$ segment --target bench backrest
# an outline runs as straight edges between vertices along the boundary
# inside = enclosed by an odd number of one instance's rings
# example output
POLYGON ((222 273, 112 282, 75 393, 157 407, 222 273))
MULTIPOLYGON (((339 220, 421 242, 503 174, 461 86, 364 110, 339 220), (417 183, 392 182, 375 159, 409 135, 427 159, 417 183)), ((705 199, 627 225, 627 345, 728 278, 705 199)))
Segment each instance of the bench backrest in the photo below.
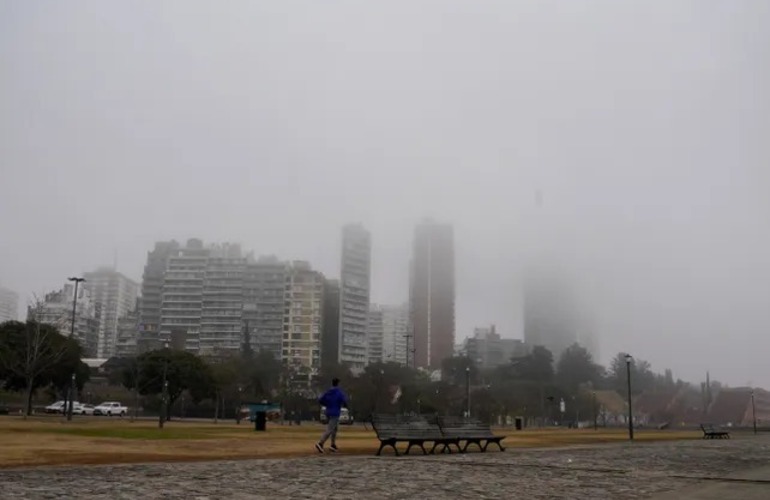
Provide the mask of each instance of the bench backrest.
POLYGON ((433 439, 441 437, 441 432, 437 424, 429 422, 425 417, 418 415, 413 416, 407 415, 390 415, 376 414, 371 417, 372 425, 379 439, 433 439))
POLYGON ((708 433, 715 432, 716 430, 713 424, 700 424, 701 429, 704 433, 708 433))
POLYGON ((491 426, 476 419, 468 419, 457 417, 438 417, 437 422, 444 436, 450 437, 480 438, 494 436, 491 429, 491 426))

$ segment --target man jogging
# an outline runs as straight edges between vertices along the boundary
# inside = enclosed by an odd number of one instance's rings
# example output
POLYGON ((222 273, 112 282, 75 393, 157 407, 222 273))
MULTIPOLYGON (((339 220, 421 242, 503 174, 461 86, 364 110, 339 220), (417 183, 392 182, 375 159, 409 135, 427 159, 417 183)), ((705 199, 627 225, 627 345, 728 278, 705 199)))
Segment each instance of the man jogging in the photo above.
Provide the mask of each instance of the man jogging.
POLYGON ((342 407, 347 407, 348 402, 345 393, 338 387, 340 379, 334 378, 332 381, 332 387, 323 394, 319 399, 319 403, 325 407, 325 414, 328 420, 327 428, 321 437, 320 441, 315 444, 316 450, 320 453, 324 453, 324 445, 327 439, 331 438, 331 445, 330 449, 333 453, 338 451, 336 444, 336 437, 339 423, 339 419, 342 407))

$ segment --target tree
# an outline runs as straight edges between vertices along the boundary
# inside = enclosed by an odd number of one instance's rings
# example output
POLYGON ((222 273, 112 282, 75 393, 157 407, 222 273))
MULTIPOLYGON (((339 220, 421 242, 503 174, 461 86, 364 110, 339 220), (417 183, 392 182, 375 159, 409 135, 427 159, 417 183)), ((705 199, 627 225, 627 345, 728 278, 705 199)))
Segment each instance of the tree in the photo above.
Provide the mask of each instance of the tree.
POLYGON ((192 399, 196 403, 208 397, 212 392, 213 380, 210 368, 201 358, 189 352, 169 349, 163 349, 144 353, 137 358, 135 371, 124 369, 124 384, 128 388, 137 388, 139 393, 143 395, 155 395, 163 393, 163 380, 167 382, 169 407, 184 391, 188 391, 192 399))
POLYGON ((583 347, 575 343, 563 352, 557 364, 556 379, 557 383, 571 395, 576 395, 581 384, 589 383, 593 385, 598 384, 601 379, 603 369, 598 365, 594 363, 591 354, 583 347))
POLYGON ((513 372, 519 379, 541 383, 548 383, 552 381, 554 377, 553 360, 553 355, 550 350, 542 346, 535 346, 529 355, 519 360, 514 366, 512 361, 513 372))
MULTIPOLYGON (((639 394, 645 391, 654 389, 656 385, 656 375, 652 372, 650 363, 641 359, 632 359, 631 366, 632 394, 639 394)), ((609 386, 621 394, 627 393, 627 376, 626 353, 618 353, 613 359, 608 370, 607 381, 609 386)))
POLYGON ((24 323, 13 321, 0 324, 0 377, 4 382, 4 388, 11 390, 24 390, 25 398, 25 418, 31 414, 31 407, 32 397, 36 389, 46 386, 51 383, 53 375, 59 367, 61 361, 72 347, 68 340, 59 334, 58 330, 53 326, 32 321, 24 323))
POLYGON ((465 386, 466 382, 466 377, 470 376, 470 383, 475 384, 479 383, 480 378, 480 372, 477 368, 475 362, 467 356, 456 356, 450 358, 444 359, 442 363, 442 379, 448 381, 452 384, 460 386, 465 386))

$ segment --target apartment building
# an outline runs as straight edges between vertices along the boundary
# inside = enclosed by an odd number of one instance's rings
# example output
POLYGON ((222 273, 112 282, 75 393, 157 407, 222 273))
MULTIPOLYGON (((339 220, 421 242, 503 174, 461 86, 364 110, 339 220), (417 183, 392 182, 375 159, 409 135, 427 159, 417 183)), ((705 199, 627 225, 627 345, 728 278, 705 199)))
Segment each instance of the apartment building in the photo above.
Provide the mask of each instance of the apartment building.
POLYGON ((314 373, 320 368, 321 358, 321 335, 323 316, 323 294, 325 281, 322 274, 313 270, 307 262, 301 261, 294 261, 286 279, 282 351, 282 359, 286 360, 290 365, 314 373))
POLYGON ((339 333, 339 339, 340 361, 347 363, 354 372, 361 372, 367 363, 367 330, 370 295, 371 235, 361 224, 352 224, 344 227, 342 233, 339 333))

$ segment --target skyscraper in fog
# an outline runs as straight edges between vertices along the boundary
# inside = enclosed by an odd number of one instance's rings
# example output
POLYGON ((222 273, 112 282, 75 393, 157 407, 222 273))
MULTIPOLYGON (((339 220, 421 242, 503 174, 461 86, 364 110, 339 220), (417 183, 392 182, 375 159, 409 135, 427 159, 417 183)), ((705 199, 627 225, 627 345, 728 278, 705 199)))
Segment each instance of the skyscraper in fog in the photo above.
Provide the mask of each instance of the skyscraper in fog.
POLYGON ((367 364, 373 364, 383 362, 383 310, 379 305, 371 304, 369 312, 367 330, 367 364))
POLYGON ((7 321, 15 321, 18 316, 18 295, 11 290, 1 287, 0 288, 0 323, 7 321))
POLYGON ((455 332, 455 303, 454 246, 453 227, 448 224, 442 224, 426 221, 416 227, 410 273, 410 330, 412 337, 409 349, 414 349, 412 355, 415 367, 439 368, 443 360, 453 356, 455 332))
POLYGON ((569 279, 554 266, 542 266, 537 268, 531 268, 526 272, 524 280, 524 301, 523 305, 524 321, 524 339, 526 344, 530 346, 543 346, 553 353, 555 363, 566 349, 579 340, 577 335, 581 325, 574 289, 569 279))
POLYGON ((409 330, 409 308, 408 304, 395 306, 389 305, 381 306, 382 313, 383 333, 383 361, 388 362, 393 362, 405 365, 407 364, 407 337, 409 330))
POLYGON ((102 358, 110 358, 116 354, 116 345, 119 319, 125 316, 136 307, 136 301, 139 294, 139 284, 111 268, 101 268, 95 271, 84 274, 85 281, 83 287, 89 291, 92 301, 97 305, 96 312, 99 328, 97 347, 97 357, 102 358))
POLYGON ((353 224, 343 227, 342 241, 339 336, 340 361, 348 364, 353 371, 361 371, 367 363, 367 328, 370 294, 370 275, 371 243, 370 234, 361 224, 353 224))

